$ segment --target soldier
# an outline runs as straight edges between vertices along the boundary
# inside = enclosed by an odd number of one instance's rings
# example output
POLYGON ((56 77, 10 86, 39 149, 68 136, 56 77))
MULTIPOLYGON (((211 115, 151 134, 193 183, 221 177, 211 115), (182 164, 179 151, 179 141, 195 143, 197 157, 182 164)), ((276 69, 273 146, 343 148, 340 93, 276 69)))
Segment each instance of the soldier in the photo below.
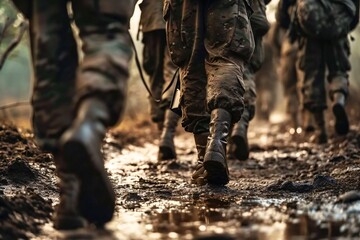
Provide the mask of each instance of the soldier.
POLYGON ((168 110, 171 100, 171 93, 174 92, 169 89, 162 98, 163 89, 170 83, 176 70, 176 66, 171 61, 166 43, 165 21, 164 21, 162 12, 163 6, 162 1, 156 0, 143 0, 140 5, 141 13, 140 25, 143 36, 142 41, 144 45, 143 54, 143 68, 150 77, 150 88, 154 98, 162 100, 158 103, 151 97, 149 97, 151 118, 158 126, 162 133, 160 138, 158 160, 176 159, 176 153, 174 143, 174 135, 180 117, 169 109, 168 110))
POLYGON ((231 124, 239 122, 244 108, 243 97, 245 91, 244 80, 244 63, 248 61, 252 55, 254 48, 254 39, 248 16, 252 12, 247 0, 235 0, 231 1, 211 0, 206 1, 190 0, 177 1, 173 0, 164 0, 164 16, 167 23, 167 39, 171 57, 173 61, 180 69, 181 89, 180 104, 182 112, 182 125, 186 131, 193 133, 198 152, 198 165, 192 177, 194 181, 200 183, 204 180, 211 184, 226 185, 229 180, 229 175, 226 156, 227 139, 229 135, 231 124))
POLYGON ((295 1, 283 0, 279 2, 280 12, 278 18, 283 27, 288 27, 293 40, 296 38, 299 40, 299 67, 303 73, 301 90, 302 94, 302 103, 305 109, 311 112, 315 121, 316 129, 315 141, 319 143, 327 143, 327 135, 324 116, 324 111, 327 107, 326 102, 325 76, 326 69, 328 73, 329 91, 329 96, 332 102, 332 110, 335 116, 335 130, 337 134, 344 135, 348 133, 349 129, 349 124, 347 115, 345 109, 345 104, 348 93, 348 72, 351 68, 349 60, 350 49, 347 35, 351 29, 355 27, 358 21, 355 17, 358 11, 357 7, 351 0, 339 1, 329 1, 301 0, 295 1))
POLYGON ((243 113, 239 122, 236 123, 232 131, 229 147, 229 154, 230 156, 240 160, 246 160, 249 156, 249 152, 248 135, 247 137, 249 123, 255 117, 256 95, 256 87, 254 79, 254 75, 260 68, 264 59, 263 40, 263 36, 268 32, 270 25, 266 17, 266 9, 265 2, 267 3, 270 1, 258 0, 250 1, 253 12, 250 18, 250 23, 253 30, 255 42, 255 48, 254 53, 249 63, 245 64, 244 73, 245 93, 244 97, 245 103, 245 108, 243 113))
POLYGON ((16 5, 30 21, 32 53, 35 73, 35 81, 32 99, 34 132, 38 143, 43 149, 53 153, 56 167, 56 171, 59 178, 60 202, 55 212, 54 221, 54 226, 59 229, 70 229, 82 227, 87 222, 101 227, 112 218, 115 206, 115 194, 105 170, 101 148, 102 141, 108 127, 112 126, 116 123, 124 108, 128 75, 128 65, 132 52, 130 46, 130 38, 128 32, 128 23, 134 7, 134 1, 88 0, 82 0, 72 1, 73 17, 79 30, 84 56, 83 61, 79 63, 77 44, 71 26, 71 19, 67 8, 68 0, 53 1, 43 0, 15 0, 16 5))

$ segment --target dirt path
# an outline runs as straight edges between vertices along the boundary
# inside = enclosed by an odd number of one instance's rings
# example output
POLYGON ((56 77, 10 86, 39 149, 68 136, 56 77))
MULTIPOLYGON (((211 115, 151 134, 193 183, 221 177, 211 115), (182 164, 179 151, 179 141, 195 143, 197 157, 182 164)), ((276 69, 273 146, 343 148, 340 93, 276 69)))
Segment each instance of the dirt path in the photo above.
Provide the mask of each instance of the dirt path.
MULTIPOLYGON (((54 231, 49 221, 52 207, 56 202, 57 190, 53 186, 54 180, 54 168, 48 155, 40 154, 30 140, 23 144, 25 148, 17 146, 20 138, 7 148, 8 159, 0 158, 0 239, 7 239, 21 233, 23 238, 44 239, 62 238, 83 239, 314 239, 334 237, 360 237, 360 201, 352 201, 360 198, 356 193, 344 198, 351 203, 342 203, 338 197, 345 192, 352 190, 360 190, 360 130, 356 125, 346 138, 338 138, 326 145, 318 146, 307 143, 299 144, 289 140, 300 138, 286 132, 282 126, 258 124, 250 133, 252 152, 249 160, 245 162, 233 161, 229 163, 231 180, 227 187, 195 186, 190 184, 190 177, 195 160, 195 149, 191 135, 182 134, 176 138, 178 161, 159 162, 156 160, 157 152, 157 140, 149 141, 152 132, 143 125, 143 139, 135 139, 126 132, 108 136, 104 149, 106 164, 117 193, 117 211, 113 221, 107 226, 107 230, 99 231, 89 229, 67 232, 54 231), (10 178, 9 171, 16 161, 22 163, 30 159, 30 163, 22 171, 30 170, 36 176, 23 183, 10 178), (23 203, 24 208, 17 208, 13 205, 8 206, 14 198, 23 203), (33 229, 25 224, 31 217, 37 228, 33 229), (26 145, 33 153, 32 157, 26 156, 26 145), (17 149, 18 161, 13 155, 13 148, 17 149), (3 227, 7 225, 9 230, 6 236, 3 227), (5 225, 4 220, 14 223, 5 225)), ((4 130, 0 130, 0 140, 5 141, 1 137, 4 130)), ((26 134, 19 134, 26 139, 26 134)))

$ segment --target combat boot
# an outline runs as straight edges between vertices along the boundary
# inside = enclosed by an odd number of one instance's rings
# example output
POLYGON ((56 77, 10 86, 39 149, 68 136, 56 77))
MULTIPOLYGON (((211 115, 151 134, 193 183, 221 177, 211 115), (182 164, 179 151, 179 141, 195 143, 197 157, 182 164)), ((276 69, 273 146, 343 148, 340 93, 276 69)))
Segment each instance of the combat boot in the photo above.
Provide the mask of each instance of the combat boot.
POLYGON ((247 160, 249 156, 248 132, 248 127, 250 118, 249 109, 245 108, 240 120, 240 121, 235 124, 233 128, 229 143, 228 152, 229 157, 234 158, 240 160, 247 160))
POLYGON ((110 121, 110 116, 108 108, 100 99, 94 98, 87 98, 82 101, 78 108, 76 117, 72 125, 62 136, 60 142, 64 159, 67 163, 71 172, 75 174, 80 181, 80 191, 78 203, 80 214, 90 222, 100 227, 112 219, 115 206, 115 194, 104 167, 103 155, 101 151, 102 141, 106 132, 106 127, 110 121))
POLYGON ((165 117, 164 125, 160 139, 159 147, 158 160, 163 160, 176 159, 176 152, 174 142, 174 137, 177 125, 180 118, 181 117, 170 110, 166 110, 165 117))
POLYGON ((206 182, 207 173, 205 169, 203 164, 204 162, 204 157, 209 134, 209 132, 203 132, 205 133, 198 134, 194 134, 194 138, 198 155, 197 164, 194 172, 192 175, 192 183, 199 184, 197 185, 202 185, 206 184, 207 180, 206 182))
POLYGON ((333 99, 332 107, 333 113, 335 117, 335 130, 337 134, 342 135, 346 135, 349 131, 349 123, 345 108, 345 103, 346 99, 344 94, 340 92, 335 92, 332 97, 333 99))
POLYGON ((80 186, 80 182, 74 174, 68 173, 64 171, 58 171, 59 182, 60 198, 60 202, 56 208, 53 219, 54 224, 54 228, 61 230, 67 230, 80 228, 85 227, 86 223, 85 219, 80 215, 78 208, 78 201, 80 186))
POLYGON ((208 183, 218 185, 226 185, 229 181, 229 173, 227 164, 226 153, 227 139, 229 134, 231 122, 231 114, 224 109, 218 108, 211 111, 210 132, 208 140, 205 154, 204 159, 204 167, 207 172, 207 176, 206 178, 208 183))
POLYGON ((314 136, 313 142, 320 144, 327 143, 328 138, 327 135, 326 126, 324 118, 324 111, 322 110, 317 111, 313 112, 313 116, 315 121, 316 128, 314 136))

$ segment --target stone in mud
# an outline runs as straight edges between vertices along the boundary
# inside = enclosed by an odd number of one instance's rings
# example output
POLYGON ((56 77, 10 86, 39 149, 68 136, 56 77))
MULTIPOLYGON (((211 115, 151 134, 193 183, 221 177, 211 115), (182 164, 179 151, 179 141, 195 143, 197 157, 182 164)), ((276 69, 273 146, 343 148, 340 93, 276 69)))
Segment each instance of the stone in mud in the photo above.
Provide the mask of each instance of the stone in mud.
POLYGON ((310 183, 305 182, 301 183, 297 183, 292 181, 283 181, 285 182, 278 181, 277 183, 271 184, 268 188, 269 191, 285 191, 301 193, 308 192, 312 191, 314 188, 312 184, 310 183))
POLYGON ((313 184, 314 188, 318 189, 319 188, 324 188, 333 187, 337 185, 337 181, 333 178, 329 176, 317 175, 314 179, 313 184))
POLYGON ((360 199, 360 192, 358 191, 350 191, 345 193, 341 195, 340 195, 337 201, 337 203, 351 203, 357 201, 359 201, 360 199))
POLYGON ((141 201, 142 199, 142 198, 138 193, 134 192, 130 192, 128 193, 124 196, 124 200, 127 201, 141 201))
POLYGON ((312 184, 306 182, 300 183, 298 183, 290 181, 284 181, 280 187, 280 190, 292 192, 296 192, 300 193, 309 192, 313 190, 314 188, 312 184))

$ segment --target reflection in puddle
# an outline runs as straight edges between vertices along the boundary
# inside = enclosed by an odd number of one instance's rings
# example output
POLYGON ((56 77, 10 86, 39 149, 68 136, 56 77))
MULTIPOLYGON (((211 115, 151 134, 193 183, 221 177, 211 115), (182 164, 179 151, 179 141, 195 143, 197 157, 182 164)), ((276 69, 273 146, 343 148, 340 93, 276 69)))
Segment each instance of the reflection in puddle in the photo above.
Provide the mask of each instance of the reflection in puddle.
MULTIPOLYGON (((260 198, 253 194, 243 195, 237 193, 235 200, 228 196, 233 187, 238 185, 230 185, 228 189, 219 190, 201 189, 195 190, 186 180, 189 176, 187 170, 172 173, 162 172, 159 178, 159 173, 164 167, 154 159, 146 156, 156 156, 156 145, 149 144, 144 147, 130 147, 122 151, 120 155, 112 154, 106 164, 114 181, 120 186, 116 189, 119 197, 118 202, 119 209, 114 221, 107 226, 113 232, 116 239, 257 239, 274 239, 278 240, 297 239, 311 239, 326 238, 332 236, 338 236, 341 232, 341 222, 324 224, 310 219, 316 219, 315 213, 293 210, 297 213, 293 213, 287 207, 289 203, 301 204, 305 201, 300 197, 296 196, 284 198, 260 198)), ((254 153, 253 157, 257 159, 277 156, 280 159, 298 158, 307 155, 306 151, 301 150, 288 153, 274 150, 268 152, 254 153)), ((185 157, 179 153, 181 163, 185 157)), ((329 219, 329 215, 322 219, 329 219)))
MULTIPOLYGON (((130 146, 120 152, 108 146, 106 153, 107 160, 106 165, 114 185, 117 196, 117 210, 113 221, 107 225, 108 232, 85 231, 74 233, 73 238, 67 233, 66 238, 75 239, 103 239, 128 239, 132 240, 177 239, 223 239, 257 239, 262 240, 315 239, 345 236, 350 228, 356 229, 358 221, 350 222, 353 216, 360 216, 360 203, 347 206, 312 202, 304 195, 273 193, 264 191, 267 185, 272 181, 280 178, 294 163, 305 164, 297 159, 309 159, 309 146, 303 145, 295 150, 291 147, 286 151, 275 148, 253 152, 251 156, 253 160, 242 164, 230 163, 232 180, 226 188, 195 187, 189 183, 192 161, 195 157, 195 153, 189 151, 189 146, 193 144, 192 139, 188 140, 181 139, 178 143, 185 145, 178 152, 179 159, 169 168, 169 162, 156 162, 157 148, 155 144, 146 144, 142 147, 130 146), (273 166, 279 166, 286 170, 278 173, 276 169, 272 171, 273 176, 266 176, 256 175, 263 169, 263 173, 273 166), (249 175, 255 168, 256 174, 249 175), (241 181, 235 180, 236 175, 241 181)), ((289 136, 268 136, 264 128, 264 133, 252 134, 251 138, 261 139, 258 134, 263 134, 264 144, 271 142, 275 139, 289 136)))

